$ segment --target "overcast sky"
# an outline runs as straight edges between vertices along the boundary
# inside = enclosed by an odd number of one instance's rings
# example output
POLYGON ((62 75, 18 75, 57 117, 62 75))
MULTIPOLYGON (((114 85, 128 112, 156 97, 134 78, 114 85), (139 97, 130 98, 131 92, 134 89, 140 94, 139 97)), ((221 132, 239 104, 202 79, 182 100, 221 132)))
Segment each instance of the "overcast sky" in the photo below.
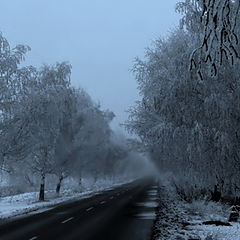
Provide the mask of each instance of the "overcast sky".
POLYGON ((99 101, 104 109, 109 109, 115 112, 116 117, 112 127, 117 128, 118 124, 124 122, 127 118, 125 111, 128 107, 133 105, 138 98, 137 86, 133 76, 129 71, 133 65, 133 61, 136 56, 142 57, 144 54, 144 49, 149 46, 153 40, 160 36, 166 36, 170 30, 178 25, 179 15, 175 13, 175 5, 178 0, 57 0, 1 0, 0 29, 4 36, 8 39, 12 46, 19 43, 28 44, 32 50, 27 56, 26 63, 39 66, 44 63, 52 64, 58 61, 68 61, 73 65, 72 74, 72 81, 74 86, 80 86, 86 89, 95 101, 99 101))

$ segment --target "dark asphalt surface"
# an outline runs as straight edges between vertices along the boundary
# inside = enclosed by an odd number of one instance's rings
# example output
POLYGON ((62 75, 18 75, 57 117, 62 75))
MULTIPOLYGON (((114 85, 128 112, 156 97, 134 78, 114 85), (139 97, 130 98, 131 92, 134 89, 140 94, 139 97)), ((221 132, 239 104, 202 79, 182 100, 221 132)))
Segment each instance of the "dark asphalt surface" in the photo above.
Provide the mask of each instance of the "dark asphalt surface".
POLYGON ((157 194, 157 187, 153 180, 139 180, 130 184, 126 184, 122 186, 96 195, 89 198, 63 204, 53 208, 45 212, 6 222, 1 222, 0 227, 0 240, 103 240, 150 240, 156 206, 157 194))

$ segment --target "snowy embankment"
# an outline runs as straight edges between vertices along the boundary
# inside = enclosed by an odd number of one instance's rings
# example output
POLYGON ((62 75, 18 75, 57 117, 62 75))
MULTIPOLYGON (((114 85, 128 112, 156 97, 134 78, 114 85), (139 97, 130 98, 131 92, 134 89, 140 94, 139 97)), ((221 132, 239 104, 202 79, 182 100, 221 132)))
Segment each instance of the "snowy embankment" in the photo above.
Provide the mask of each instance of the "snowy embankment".
POLYGON ((154 240, 224 240, 240 240, 240 223, 234 223, 230 222, 231 226, 224 226, 208 225, 202 224, 206 221, 220 221, 227 224, 228 217, 230 212, 229 206, 221 203, 217 203, 206 201, 196 201, 192 203, 188 203, 178 200, 174 192, 166 191, 166 188, 160 186, 160 201, 159 206, 157 212, 157 218, 155 222, 154 235, 154 240))
POLYGON ((88 198, 95 195, 107 190, 110 190, 121 185, 134 181, 135 180, 130 180, 113 184, 109 182, 100 182, 90 188, 88 188, 81 192, 74 189, 63 190, 60 195, 56 195, 55 191, 49 191, 51 190, 45 192, 45 196, 46 200, 42 202, 38 201, 38 192, 32 192, 14 195, 0 198, 0 219, 4 219, 12 217, 20 216, 25 214, 34 213, 45 211, 57 205, 68 201, 72 201, 85 198, 88 198))

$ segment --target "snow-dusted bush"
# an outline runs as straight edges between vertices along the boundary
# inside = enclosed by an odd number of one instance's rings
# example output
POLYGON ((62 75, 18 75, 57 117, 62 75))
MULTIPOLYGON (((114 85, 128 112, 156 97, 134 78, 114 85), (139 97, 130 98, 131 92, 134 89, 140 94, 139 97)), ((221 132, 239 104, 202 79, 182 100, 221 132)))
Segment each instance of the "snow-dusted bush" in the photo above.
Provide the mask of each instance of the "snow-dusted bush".
POLYGON ((207 217, 209 218, 205 220, 212 220, 216 221, 217 220, 222 221, 226 218, 228 213, 227 208, 227 206, 221 203, 211 202, 203 200, 196 200, 189 204, 188 207, 189 211, 190 211, 195 215, 202 217, 208 216, 207 217))

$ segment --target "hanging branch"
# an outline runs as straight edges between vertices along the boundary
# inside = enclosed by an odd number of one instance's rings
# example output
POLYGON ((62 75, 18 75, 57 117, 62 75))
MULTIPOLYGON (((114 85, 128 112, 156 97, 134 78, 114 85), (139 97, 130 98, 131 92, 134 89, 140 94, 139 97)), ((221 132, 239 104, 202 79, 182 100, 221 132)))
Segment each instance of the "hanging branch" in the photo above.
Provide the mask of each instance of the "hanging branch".
POLYGON ((211 76, 216 76, 219 68, 224 62, 226 59, 231 65, 235 65, 235 61, 239 59, 239 53, 237 47, 239 43, 239 38, 236 32, 237 19, 238 17, 240 6, 240 0, 233 1, 231 0, 195 0, 194 2, 202 9, 201 18, 201 23, 203 27, 203 32, 202 43, 200 47, 194 50, 191 56, 190 61, 190 70, 197 69, 198 74, 202 80, 203 79, 201 70, 201 66, 203 62, 207 63, 210 67, 211 76))

